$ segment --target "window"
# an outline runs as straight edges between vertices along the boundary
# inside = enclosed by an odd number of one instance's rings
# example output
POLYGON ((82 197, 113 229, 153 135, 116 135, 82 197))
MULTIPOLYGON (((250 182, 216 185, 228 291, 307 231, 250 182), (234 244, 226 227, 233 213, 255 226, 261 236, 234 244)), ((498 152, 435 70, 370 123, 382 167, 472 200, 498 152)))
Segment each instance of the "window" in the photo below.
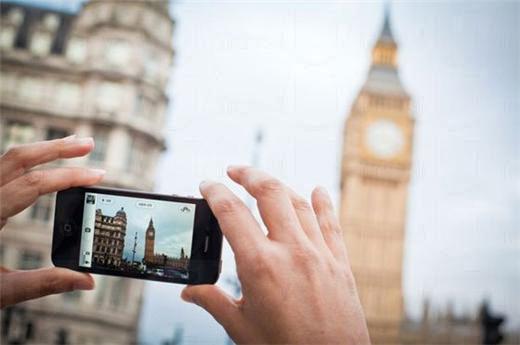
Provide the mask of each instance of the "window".
POLYGON ((77 37, 74 37, 69 40, 66 53, 67 57, 70 61, 74 63, 79 64, 85 61, 86 55, 86 44, 85 40, 77 37))
MULTIPOLYGON (((3 71, 2 72, 2 77, 0 81, 0 90, 2 97, 11 97, 16 91, 16 86, 17 78, 16 78, 14 73, 10 73, 3 71)), ((0 36, 1 36, 3 32, 0 32, 0 36)))
POLYGON ((47 55, 50 51, 52 40, 52 34, 45 32, 34 32, 31 41, 30 49, 33 54, 37 56, 43 56, 47 55))
POLYGON ((66 302, 75 303, 79 301, 82 295, 81 291, 77 290, 74 291, 63 293, 63 297, 66 302))
POLYGON ((57 15, 53 14, 47 14, 44 19, 43 22, 44 25, 46 29, 53 31, 56 30, 60 23, 60 19, 57 15))
POLYGON ((111 298, 110 300, 112 305, 116 308, 118 308, 122 306, 127 299, 127 286, 126 282, 124 278, 116 278, 112 287, 111 292, 111 298))
POLYGON ((108 42, 105 50, 107 62, 111 65, 116 67, 120 67, 124 68, 126 63, 128 63, 130 56, 131 51, 128 43, 120 40, 113 40, 108 42))
POLYGON ((101 111, 109 112, 113 112, 117 110, 121 102, 123 94, 121 86, 117 83, 111 82, 104 82, 98 89, 98 105, 101 111))
POLYGON ((146 11, 148 12, 143 13, 142 21, 145 27, 149 33, 154 34, 157 30, 157 24, 159 20, 155 14, 151 11, 146 11))
POLYGON ((20 98, 23 102, 29 101, 30 102, 36 102, 40 101, 43 95, 44 91, 44 86, 41 81, 35 78, 31 77, 23 78, 18 88, 18 94, 20 98))
POLYGON ((155 79, 158 73, 159 69, 159 63, 155 53, 149 50, 146 54, 144 70, 145 72, 145 77, 151 80, 155 79))
POLYGON ((35 203, 31 208, 31 212, 30 215, 31 219, 40 221, 44 222, 48 222, 51 217, 53 203, 53 199, 54 199, 52 194, 46 194, 39 197, 35 203))
POLYGON ((133 173, 137 173, 141 171, 143 166, 146 166, 147 162, 148 155, 145 151, 145 146, 143 142, 135 138, 132 138, 127 155, 127 159, 126 166, 127 170, 133 173))
POLYGON ((134 115, 138 117, 153 119, 155 114, 156 109, 155 109, 153 101, 148 98, 142 94, 138 94, 135 105, 134 110, 134 115))
POLYGON ((123 4, 123 6, 115 6, 114 9, 115 17, 117 22, 121 23, 128 26, 136 25, 139 15, 140 14, 136 9, 126 5, 127 4, 123 4))
POLYGON ((34 129, 32 125, 28 123, 19 121, 8 121, 3 127, 2 136, 2 140, 1 147, 3 153, 11 146, 27 143, 34 140, 34 129))
POLYGON ((100 306, 104 304, 108 290, 108 284, 107 279, 109 278, 103 277, 99 277, 99 279, 96 279, 96 284, 97 286, 95 292, 96 290, 96 304, 100 306))
POLYGON ((55 106, 59 108, 68 109, 72 109, 76 108, 80 102, 81 96, 81 90, 79 85, 75 83, 69 82, 62 82, 57 85, 56 94, 56 102, 55 106))
POLYGON ((143 112, 145 99, 143 95, 140 93, 139 93, 136 99, 134 109, 134 115, 137 116, 141 116, 141 115, 143 112))
POLYGON ((42 257, 41 253, 35 251, 27 250, 23 250, 19 258, 18 268, 21 269, 33 269, 41 267, 42 261, 42 257))
POLYGON ((106 153, 108 146, 108 137, 109 133, 108 129, 102 128, 97 128, 94 133, 94 137, 95 145, 94 149, 89 156, 89 159, 94 162, 100 162, 98 163, 104 162, 106 157, 106 153))
POLYGON ((22 23, 24 16, 24 15, 21 9, 17 8, 14 8, 9 12, 8 17, 9 19, 7 20, 11 23, 15 25, 19 25, 22 23))
POLYGON ((70 344, 69 335, 68 331, 64 329, 59 329, 56 334, 56 340, 55 344, 59 345, 63 345, 70 344))
POLYGON ((65 129, 56 127, 48 127, 46 133, 46 140, 51 140, 63 138, 69 135, 69 131, 65 129))
POLYGON ((0 48, 10 48, 13 46, 15 35, 15 28, 13 27, 4 27, 0 32, 0 48))

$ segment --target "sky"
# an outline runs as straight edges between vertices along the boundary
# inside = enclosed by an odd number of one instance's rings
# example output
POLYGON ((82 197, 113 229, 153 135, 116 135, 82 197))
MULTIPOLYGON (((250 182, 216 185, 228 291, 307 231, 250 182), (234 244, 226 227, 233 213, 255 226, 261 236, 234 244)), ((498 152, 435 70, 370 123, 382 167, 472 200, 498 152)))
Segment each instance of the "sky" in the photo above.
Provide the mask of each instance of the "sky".
POLYGON ((192 240, 195 208, 194 204, 126 197, 111 195, 98 194, 96 208, 101 209, 103 215, 114 216, 122 207, 127 217, 127 222, 126 233, 123 257, 128 260, 132 259, 135 233, 137 233, 137 244, 136 248, 135 261, 141 261, 144 255, 145 233, 152 218, 155 232, 154 254, 165 254, 171 257, 180 257, 181 250, 183 247, 187 255, 190 255, 191 244, 192 240), (181 208, 188 207, 192 212, 182 212, 181 208), (152 207, 143 207, 143 202, 152 207), (109 202, 102 202, 107 199, 112 200, 109 202))
MULTIPOLYGON (((400 77, 413 100, 415 123, 414 153, 407 214, 403 286, 406 314, 414 319, 420 316, 422 301, 427 297, 437 312, 451 303, 456 313, 474 313, 482 299, 489 299, 493 310, 508 315, 507 328, 520 328, 520 219, 520 26, 520 4, 514 1, 476 2, 400 1, 391 4, 392 29, 399 44, 400 77)), ((176 25, 173 41, 176 53, 168 92, 171 98, 166 134, 168 149, 161 161, 157 177, 157 192, 197 195, 200 180, 213 179, 223 182, 251 205, 251 199, 225 176, 226 165, 256 162, 258 166, 276 176, 307 198, 315 185, 325 186, 335 199, 339 201, 339 175, 343 125, 351 105, 366 76, 370 60, 370 50, 380 31, 384 6, 382 2, 330 1, 174 1, 171 9, 176 25), (254 147, 257 130, 262 130, 264 139, 260 147, 254 147)), ((179 299, 182 285, 147 283, 139 334, 142 341, 156 343, 172 335, 176 327, 183 327, 185 343, 204 344, 224 343, 226 338, 220 326, 204 311, 179 299)), ((233 288, 228 282, 234 271, 233 255, 225 245, 223 274, 218 284, 230 292, 233 288)), ((57 1, 49 5, 73 8, 71 1, 57 1)))

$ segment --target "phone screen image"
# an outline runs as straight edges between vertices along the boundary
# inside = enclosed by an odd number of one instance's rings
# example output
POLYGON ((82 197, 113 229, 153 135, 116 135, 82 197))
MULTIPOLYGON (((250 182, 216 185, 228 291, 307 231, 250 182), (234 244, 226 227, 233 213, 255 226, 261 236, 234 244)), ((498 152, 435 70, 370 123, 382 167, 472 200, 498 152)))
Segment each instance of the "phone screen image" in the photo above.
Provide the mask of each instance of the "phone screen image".
POLYGON ((189 267, 192 244, 196 204, 189 203, 150 199, 85 192, 79 258, 79 266, 87 268, 108 270, 135 275, 154 276, 165 278, 189 279, 189 267))

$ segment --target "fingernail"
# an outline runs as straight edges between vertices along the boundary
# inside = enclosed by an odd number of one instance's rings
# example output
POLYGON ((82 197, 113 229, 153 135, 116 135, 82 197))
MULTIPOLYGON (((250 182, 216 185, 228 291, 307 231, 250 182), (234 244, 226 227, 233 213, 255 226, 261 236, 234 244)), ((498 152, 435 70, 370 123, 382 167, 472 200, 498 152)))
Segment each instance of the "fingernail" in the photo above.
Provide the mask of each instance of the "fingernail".
POLYGON ((317 190, 321 193, 327 196, 329 195, 328 192, 325 187, 321 186, 317 186, 316 189, 317 190))
POLYGON ((80 280, 73 285, 73 289, 76 290, 92 290, 94 287, 93 281, 89 280, 80 280))
POLYGON ((243 165, 229 165, 227 168, 227 170, 228 172, 235 171, 235 170, 247 168, 249 166, 243 165))
POLYGON ((76 138, 76 134, 72 134, 72 135, 67 136, 63 138, 62 139, 67 142, 72 141, 76 138))
POLYGON ((90 145, 94 144, 94 139, 91 137, 85 137, 83 138, 79 138, 75 139, 75 142, 78 144, 82 144, 80 145, 86 144, 90 144, 90 145))
POLYGON ((104 176, 106 174, 106 170, 102 169, 89 169, 89 172, 94 175, 97 176, 104 176))
POLYGON ((186 302, 190 303, 197 304, 195 300, 192 295, 183 291, 181 294, 181 298, 186 302))
POLYGON ((199 185, 199 189, 201 189, 205 188, 211 184, 214 183, 213 181, 209 180, 203 180, 199 185))
POLYGON ((182 293, 181 296, 182 300, 186 301, 184 302, 192 303, 192 299, 190 295, 186 293, 182 293))

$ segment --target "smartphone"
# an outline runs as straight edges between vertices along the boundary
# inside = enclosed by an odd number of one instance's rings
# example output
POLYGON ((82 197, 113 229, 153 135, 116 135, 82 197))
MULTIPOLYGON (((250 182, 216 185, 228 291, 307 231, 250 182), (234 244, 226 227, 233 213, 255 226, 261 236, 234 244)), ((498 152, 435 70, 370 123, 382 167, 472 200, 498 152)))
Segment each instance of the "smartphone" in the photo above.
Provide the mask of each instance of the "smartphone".
POLYGON ((211 284, 216 282, 220 273, 221 265, 222 234, 217 221, 205 199, 145 193, 141 192, 94 187, 78 187, 58 192, 56 200, 52 249, 52 261, 55 266, 91 273, 185 284, 211 284))

